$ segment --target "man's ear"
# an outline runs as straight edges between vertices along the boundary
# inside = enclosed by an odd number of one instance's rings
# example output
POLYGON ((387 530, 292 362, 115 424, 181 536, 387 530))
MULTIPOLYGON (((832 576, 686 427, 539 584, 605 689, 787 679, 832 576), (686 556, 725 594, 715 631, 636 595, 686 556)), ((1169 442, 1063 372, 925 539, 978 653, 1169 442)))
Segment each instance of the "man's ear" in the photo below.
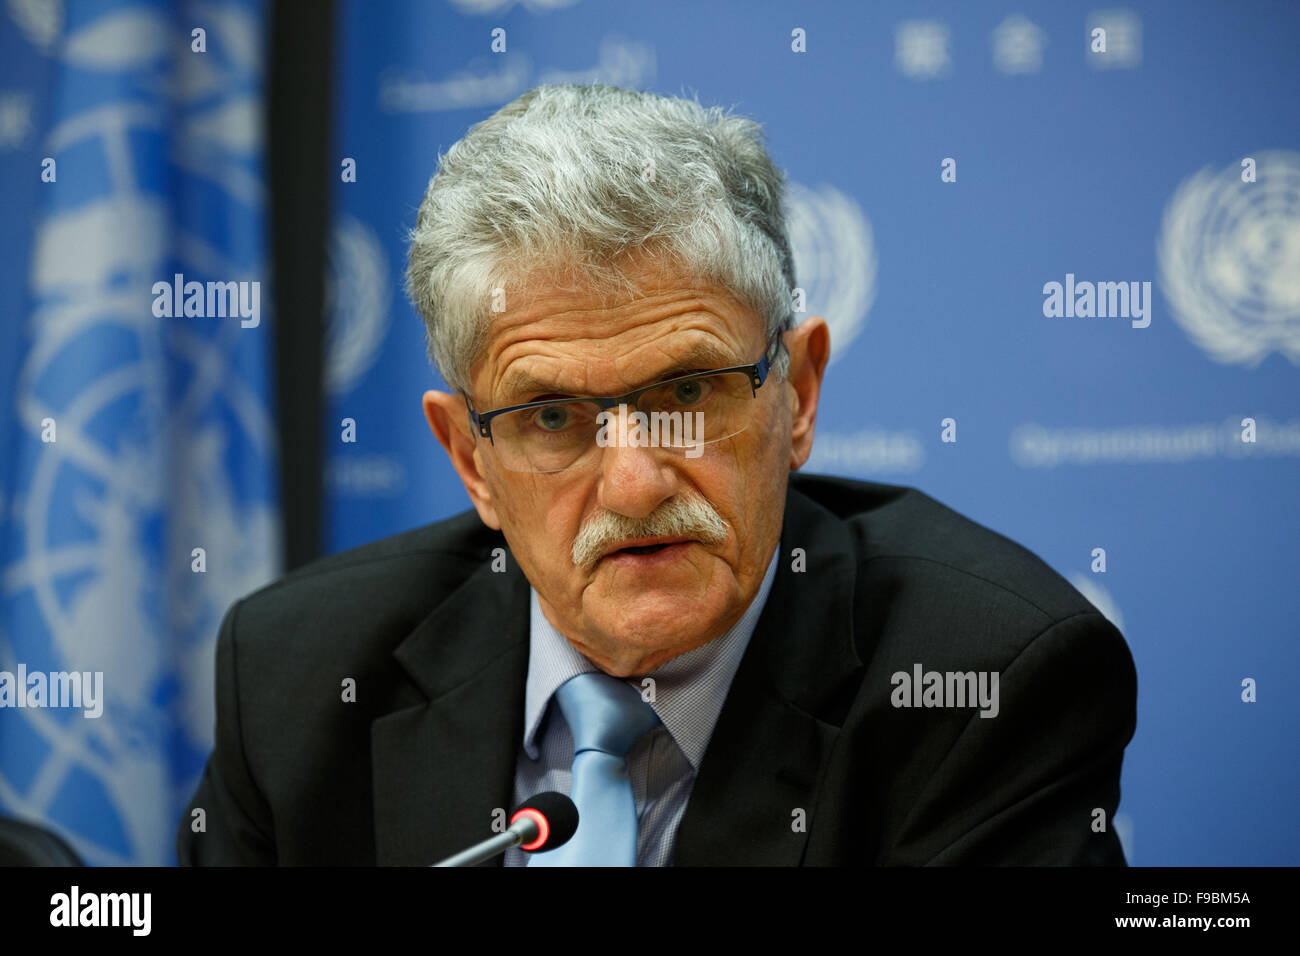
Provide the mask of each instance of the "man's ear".
POLYGON ((501 530, 501 524, 492 500, 490 491, 479 466, 477 443, 471 432, 466 404, 462 395, 432 390, 424 392, 422 403, 425 416, 434 435, 446 451, 454 468, 461 479, 482 521, 493 530, 501 530))
POLYGON ((815 421, 821 383, 829 358, 831 345, 828 325, 822 316, 810 316, 786 334, 786 341, 790 354, 787 382, 791 405, 792 421, 790 470, 796 470, 806 463, 812 452, 815 421))

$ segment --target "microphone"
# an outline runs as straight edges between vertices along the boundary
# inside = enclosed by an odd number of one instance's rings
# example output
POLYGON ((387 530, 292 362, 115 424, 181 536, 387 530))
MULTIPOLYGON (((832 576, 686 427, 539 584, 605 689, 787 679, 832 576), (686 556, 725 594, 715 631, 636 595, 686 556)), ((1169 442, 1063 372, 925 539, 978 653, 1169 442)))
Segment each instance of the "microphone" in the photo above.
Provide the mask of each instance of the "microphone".
POLYGON ((472 866, 518 845, 523 851, 534 852, 555 849, 567 842, 575 833, 580 820, 576 806, 568 796, 555 791, 547 791, 535 795, 520 806, 510 818, 510 826, 502 833, 432 865, 438 867, 453 867, 472 866))

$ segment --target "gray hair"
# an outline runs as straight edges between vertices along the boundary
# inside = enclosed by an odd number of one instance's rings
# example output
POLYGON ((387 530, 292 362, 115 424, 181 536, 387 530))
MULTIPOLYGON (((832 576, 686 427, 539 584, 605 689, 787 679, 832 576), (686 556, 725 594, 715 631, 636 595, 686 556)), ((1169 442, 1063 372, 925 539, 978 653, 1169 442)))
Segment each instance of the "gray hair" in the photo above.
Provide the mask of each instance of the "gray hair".
MULTIPOLYGON (((476 125, 443 156, 423 198, 410 240, 406 290, 426 325, 429 357, 450 387, 469 393, 470 370, 487 343, 495 295, 525 290, 532 279, 573 282, 571 288, 605 296, 635 291, 623 268, 634 254, 646 254, 689 279, 715 282, 765 321, 767 336, 791 325, 794 264, 783 209, 784 176, 767 155, 758 123, 691 100, 600 85, 564 84, 533 88, 476 125)), ((781 381, 787 372, 788 353, 779 348, 772 372, 781 381)))

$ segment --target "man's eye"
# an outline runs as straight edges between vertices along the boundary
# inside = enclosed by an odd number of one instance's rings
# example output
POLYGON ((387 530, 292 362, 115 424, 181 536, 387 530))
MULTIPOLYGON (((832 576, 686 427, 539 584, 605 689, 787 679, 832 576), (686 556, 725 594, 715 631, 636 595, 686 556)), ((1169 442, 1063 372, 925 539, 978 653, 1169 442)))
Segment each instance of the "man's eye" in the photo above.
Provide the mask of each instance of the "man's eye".
POLYGON ((674 387, 673 400, 677 403, 683 405, 690 405, 699 402, 707 394, 708 384, 705 380, 699 379, 680 383, 674 387))
POLYGON ((568 409, 562 406, 551 406, 540 409, 536 414, 535 420, 542 429, 549 431, 560 431, 570 424, 573 417, 568 409))

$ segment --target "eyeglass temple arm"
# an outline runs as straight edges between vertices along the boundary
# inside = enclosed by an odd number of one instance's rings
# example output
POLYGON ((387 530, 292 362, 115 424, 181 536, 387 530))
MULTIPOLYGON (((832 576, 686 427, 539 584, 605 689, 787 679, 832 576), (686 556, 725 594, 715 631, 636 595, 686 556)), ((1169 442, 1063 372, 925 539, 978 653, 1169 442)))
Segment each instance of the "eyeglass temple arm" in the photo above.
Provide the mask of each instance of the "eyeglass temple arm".
POLYGON ((480 421, 478 415, 473 409, 467 394, 462 391, 462 396, 465 402, 470 425, 471 433, 476 432, 483 437, 488 437, 490 442, 494 445, 494 440, 491 434, 490 421, 480 421))

